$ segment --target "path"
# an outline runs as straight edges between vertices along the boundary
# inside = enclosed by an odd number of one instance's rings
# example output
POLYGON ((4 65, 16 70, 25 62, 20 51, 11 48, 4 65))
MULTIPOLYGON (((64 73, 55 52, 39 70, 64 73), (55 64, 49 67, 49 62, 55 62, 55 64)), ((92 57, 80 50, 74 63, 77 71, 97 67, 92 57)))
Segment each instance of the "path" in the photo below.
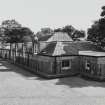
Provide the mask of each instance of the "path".
POLYGON ((48 80, 38 77, 35 75, 18 67, 0 59, 0 105, 105 105, 105 82, 101 82, 91 81, 85 80, 78 77, 73 77, 48 80))

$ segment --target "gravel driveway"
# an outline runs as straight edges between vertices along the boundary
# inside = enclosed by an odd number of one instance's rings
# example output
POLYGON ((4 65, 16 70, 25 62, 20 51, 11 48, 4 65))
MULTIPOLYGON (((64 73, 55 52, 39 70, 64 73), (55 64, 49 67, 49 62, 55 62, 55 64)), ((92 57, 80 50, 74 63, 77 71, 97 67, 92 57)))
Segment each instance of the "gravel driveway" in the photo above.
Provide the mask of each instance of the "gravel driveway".
POLYGON ((18 67, 0 59, 0 105, 105 105, 105 82, 99 82, 87 80, 77 77, 62 78, 54 79, 46 80, 48 79, 41 78, 25 70, 18 67))

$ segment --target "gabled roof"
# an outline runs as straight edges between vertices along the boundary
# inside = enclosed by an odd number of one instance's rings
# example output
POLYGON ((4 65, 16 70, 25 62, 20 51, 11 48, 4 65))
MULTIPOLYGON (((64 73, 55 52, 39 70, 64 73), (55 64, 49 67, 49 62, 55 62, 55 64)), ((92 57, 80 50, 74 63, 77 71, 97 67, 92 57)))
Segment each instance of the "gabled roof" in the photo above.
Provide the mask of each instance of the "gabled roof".
POLYGON ((62 32, 57 32, 52 35, 42 36, 44 37, 39 38, 39 41, 44 41, 48 42, 57 41, 73 41, 71 37, 66 33, 62 32))
POLYGON ((40 55, 56 56, 65 55, 79 55, 79 51, 101 51, 103 50, 99 47, 95 45, 90 42, 51 42, 51 43, 47 45, 47 47, 42 50, 39 54, 40 55))

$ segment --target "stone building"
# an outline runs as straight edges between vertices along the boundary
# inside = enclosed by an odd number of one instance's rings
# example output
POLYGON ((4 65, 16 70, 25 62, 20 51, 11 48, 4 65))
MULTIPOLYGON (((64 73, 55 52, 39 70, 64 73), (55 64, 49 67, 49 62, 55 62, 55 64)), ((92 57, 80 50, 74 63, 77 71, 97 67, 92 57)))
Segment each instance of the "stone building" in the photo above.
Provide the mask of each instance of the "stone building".
MULTIPOLYGON (((35 73, 48 78, 62 77, 75 75, 79 74, 85 76, 97 79, 101 79, 101 80, 105 79, 105 69, 104 71, 105 65, 105 53, 103 49, 91 42, 87 41, 73 41, 71 37, 68 34, 60 32, 58 32, 51 35, 44 36, 38 39, 36 36, 34 39, 34 41, 30 40, 26 41, 27 48, 24 54, 20 52, 15 56, 15 63, 35 73), (30 49, 30 47, 32 52, 26 52, 30 49)), ((2 56, 4 53, 1 52, 5 50, 0 50, 0 55, 2 56)), ((9 50, 5 52, 7 53, 7 55, 9 54, 9 50)))

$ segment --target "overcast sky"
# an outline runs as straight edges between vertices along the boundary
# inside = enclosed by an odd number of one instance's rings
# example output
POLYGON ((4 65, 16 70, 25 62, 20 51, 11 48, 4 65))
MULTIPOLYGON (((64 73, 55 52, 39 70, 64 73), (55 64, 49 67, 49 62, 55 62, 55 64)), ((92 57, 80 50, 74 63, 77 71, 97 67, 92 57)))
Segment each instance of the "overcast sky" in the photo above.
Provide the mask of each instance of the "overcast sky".
POLYGON ((82 29, 86 30, 92 23, 93 21, 98 19, 100 15, 101 11, 101 8, 104 4, 105 6, 105 0, 0 0, 0 24, 3 20, 10 19, 15 19, 24 26, 26 26, 32 29, 32 31, 36 32, 40 30, 40 28, 46 27, 50 27, 54 29, 55 28, 62 27, 66 25, 72 25, 76 28, 78 29, 82 29))

